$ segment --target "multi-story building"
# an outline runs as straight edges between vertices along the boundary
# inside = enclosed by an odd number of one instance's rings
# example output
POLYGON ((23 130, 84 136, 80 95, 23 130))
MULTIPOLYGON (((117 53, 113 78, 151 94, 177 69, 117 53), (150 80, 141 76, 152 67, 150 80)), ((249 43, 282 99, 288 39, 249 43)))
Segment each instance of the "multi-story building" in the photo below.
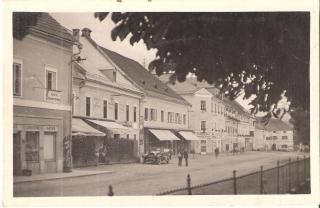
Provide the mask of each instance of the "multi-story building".
MULTIPOLYGON (((113 90, 110 90, 110 86, 105 92, 105 98, 100 97, 100 105, 102 105, 102 100, 106 99, 109 106, 107 108, 110 113, 110 118, 118 124, 128 127, 128 122, 134 124, 130 127, 133 131, 128 135, 126 132, 127 137, 138 139, 137 150, 139 156, 151 150, 168 148, 172 149, 174 153, 178 151, 179 145, 183 146, 183 139, 181 140, 179 136, 179 132, 183 134, 188 128, 188 113, 189 103, 164 84, 141 65, 135 61, 98 45, 90 36, 91 31, 86 27, 82 32, 84 48, 91 48, 90 50, 81 52, 82 56, 87 59, 83 64, 78 64, 87 71, 86 76, 93 72, 87 70, 94 69, 95 80, 99 79, 104 85, 107 83, 112 86, 113 90)), ((101 106, 96 112, 92 111, 94 117, 102 116, 101 106)), ((82 108, 88 105, 84 105, 84 100, 82 100, 82 108)), ((81 90, 83 84, 79 82, 81 90)), ((94 100, 93 105, 97 105, 94 100)))
POLYGON ((189 115, 189 119, 190 127, 194 132, 196 136, 191 143, 191 150, 196 153, 206 154, 214 152, 215 148, 222 150, 222 143, 225 126, 224 108, 225 110, 224 104, 219 94, 219 90, 213 87, 205 82, 199 82, 193 77, 189 78, 184 82, 177 82, 173 85, 168 82, 170 74, 165 74, 160 77, 164 83, 168 83, 171 88, 189 102, 193 106, 188 113, 189 115))
POLYGON ((274 118, 270 118, 267 122, 266 120, 261 117, 257 118, 256 129, 255 133, 256 133, 254 141, 254 149, 261 150, 293 150, 294 148, 293 133, 293 128, 284 122, 279 119, 274 118))
POLYGON ((144 93, 136 87, 121 68, 115 64, 106 52, 91 38, 90 29, 84 28, 79 38, 79 30, 75 29, 74 33, 79 41, 82 45, 81 56, 84 60, 74 65, 73 76, 73 121, 75 125, 81 123, 84 125, 88 125, 104 133, 103 135, 96 135, 96 131, 92 134, 88 135, 81 134, 81 129, 75 129, 73 139, 73 166, 91 165, 95 163, 95 153, 99 152, 100 156, 104 155, 104 158, 100 158, 100 162, 118 162, 122 159, 133 159, 138 157, 139 148, 140 124, 140 102, 144 93), (84 155, 82 149, 86 149, 86 152, 90 151, 91 155, 84 155))
POLYGON ((63 146, 64 142, 70 140, 71 106, 71 70, 72 48, 75 41, 69 32, 47 13, 42 13, 39 17, 35 25, 29 27, 27 35, 21 39, 13 39, 13 171, 14 175, 19 175, 26 170, 32 171, 32 174, 58 172, 62 171, 64 167, 64 150, 63 146))

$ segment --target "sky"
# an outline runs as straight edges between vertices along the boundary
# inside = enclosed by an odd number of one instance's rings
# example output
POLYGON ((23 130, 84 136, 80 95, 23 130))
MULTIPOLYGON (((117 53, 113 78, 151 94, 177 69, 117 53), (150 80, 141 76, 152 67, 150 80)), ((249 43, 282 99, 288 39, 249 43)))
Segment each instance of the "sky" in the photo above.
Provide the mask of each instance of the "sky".
POLYGON ((106 48, 116 52, 129 58, 133 59, 143 65, 144 61, 147 68, 149 62, 153 60, 155 57, 156 50, 147 50, 147 49, 142 41, 133 45, 134 46, 130 45, 129 40, 130 37, 125 39, 124 41, 120 41, 120 39, 113 41, 111 38, 111 32, 115 25, 109 16, 101 22, 96 18, 94 17, 94 13, 50 13, 61 25, 71 30, 74 29, 82 29, 86 27, 92 30, 91 35, 94 40, 100 45, 106 48))

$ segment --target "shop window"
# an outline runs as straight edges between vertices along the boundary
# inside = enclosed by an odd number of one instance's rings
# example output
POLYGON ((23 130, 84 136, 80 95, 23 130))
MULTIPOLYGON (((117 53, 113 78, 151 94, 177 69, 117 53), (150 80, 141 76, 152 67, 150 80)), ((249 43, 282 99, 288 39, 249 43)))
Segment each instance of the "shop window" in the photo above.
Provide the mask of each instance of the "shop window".
POLYGON ((39 162, 39 132, 27 132, 26 135, 26 161, 33 162, 39 162))
POLYGON ((103 103, 103 118, 107 118, 107 100, 104 100, 103 103))
POLYGON ((56 140, 56 135, 55 133, 47 132, 44 135, 44 159, 47 160, 55 160, 56 140))
POLYGON ((120 134, 114 134, 114 139, 120 139, 120 134))
POLYGON ((283 141, 284 140, 287 140, 288 138, 288 136, 282 136, 283 141))
POLYGON ((13 63, 13 95, 16 96, 21 96, 21 91, 22 77, 22 73, 21 68, 22 70, 22 65, 19 63, 13 63))

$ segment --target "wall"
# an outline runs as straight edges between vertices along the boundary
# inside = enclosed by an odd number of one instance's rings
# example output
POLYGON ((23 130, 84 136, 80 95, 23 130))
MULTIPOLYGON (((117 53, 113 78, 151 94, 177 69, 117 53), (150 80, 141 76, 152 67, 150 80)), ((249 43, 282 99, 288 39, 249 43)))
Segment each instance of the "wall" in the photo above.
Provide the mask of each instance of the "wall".
POLYGON ((61 46, 39 38, 29 35, 27 35, 22 41, 20 40, 13 39, 13 49, 14 59, 18 59, 22 61, 22 96, 15 98, 20 99, 47 102, 52 102, 46 100, 46 75, 45 66, 54 67, 57 71, 57 90, 61 90, 61 98, 59 102, 53 102, 61 105, 70 105, 70 82, 71 78, 70 69, 71 71, 70 63, 72 52, 72 48, 65 48, 61 46))

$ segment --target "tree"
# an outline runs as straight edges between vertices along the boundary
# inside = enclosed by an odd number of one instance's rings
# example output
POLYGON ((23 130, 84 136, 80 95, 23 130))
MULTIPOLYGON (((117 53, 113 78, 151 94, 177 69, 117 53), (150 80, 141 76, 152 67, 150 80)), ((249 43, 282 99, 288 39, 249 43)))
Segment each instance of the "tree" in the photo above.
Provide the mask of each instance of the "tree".
POLYGON ((296 133, 297 141, 299 144, 301 142, 306 145, 310 145, 310 123, 309 125, 310 117, 310 113, 301 108, 300 108, 295 109, 291 114, 291 119, 288 121, 294 125, 295 133, 296 133))
POLYGON ((173 83, 177 80, 181 82, 185 80, 188 73, 194 73, 199 81, 206 80, 209 84, 214 84, 221 89, 221 92, 233 99, 243 94, 245 99, 255 96, 251 103, 253 105, 252 112, 267 111, 280 118, 287 111, 279 109, 277 103, 284 96, 288 98, 291 108, 302 107, 305 111, 309 109, 309 29, 310 18, 309 13, 303 12, 233 13, 132 13, 128 12, 122 13, 110 13, 101 12, 94 15, 102 22, 109 14, 116 25, 111 34, 113 41, 118 38, 122 41, 128 37, 132 45, 142 40, 148 49, 157 49, 157 57, 149 65, 149 70, 155 70, 158 75, 171 71, 175 71, 169 80, 173 83))

